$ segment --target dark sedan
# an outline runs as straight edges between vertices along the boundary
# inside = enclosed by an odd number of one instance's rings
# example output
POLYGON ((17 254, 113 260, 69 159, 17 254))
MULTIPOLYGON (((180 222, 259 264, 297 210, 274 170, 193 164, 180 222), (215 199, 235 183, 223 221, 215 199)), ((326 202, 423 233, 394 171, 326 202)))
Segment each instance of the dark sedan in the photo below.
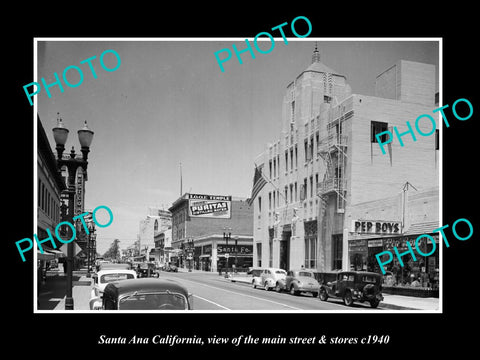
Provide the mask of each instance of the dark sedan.
POLYGON ((186 288, 174 280, 166 279, 143 278, 141 279, 123 280, 110 283, 105 287, 102 299, 92 299, 90 302, 90 309, 103 310, 193 310, 193 295, 189 294, 186 288))

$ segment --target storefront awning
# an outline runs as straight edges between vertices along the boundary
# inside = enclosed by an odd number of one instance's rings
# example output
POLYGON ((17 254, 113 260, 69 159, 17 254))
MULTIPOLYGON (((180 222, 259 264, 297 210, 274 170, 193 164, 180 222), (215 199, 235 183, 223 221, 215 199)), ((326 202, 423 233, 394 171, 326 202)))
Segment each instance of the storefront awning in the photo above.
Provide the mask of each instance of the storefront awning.
POLYGON ((64 253, 62 251, 51 249, 53 250, 48 250, 48 253, 51 253, 55 255, 55 258, 59 258, 66 257, 64 253))
POLYGON ((55 259, 55 255, 51 253, 47 252, 46 251, 42 253, 43 252, 39 252, 41 251, 37 249, 37 259, 40 260, 50 260, 55 259))

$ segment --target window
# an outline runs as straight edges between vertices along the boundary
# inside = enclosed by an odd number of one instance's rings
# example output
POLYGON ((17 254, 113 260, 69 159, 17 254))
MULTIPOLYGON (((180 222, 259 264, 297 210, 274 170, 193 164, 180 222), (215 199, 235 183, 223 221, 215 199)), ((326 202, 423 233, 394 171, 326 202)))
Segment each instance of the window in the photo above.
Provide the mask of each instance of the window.
POLYGON ((290 150, 290 169, 293 170, 294 164, 293 166, 294 162, 293 150, 293 146, 290 150))
POLYGON ((288 150, 286 150, 285 153, 285 172, 288 172, 288 150))
POLYGON ((288 204, 288 186, 285 186, 284 191, 285 200, 285 204, 288 204))
MULTIPOLYGON (((371 143, 378 143, 376 136, 378 134, 388 130, 388 123, 383 122, 371 121, 371 143)), ((383 143, 386 142, 387 138, 387 134, 383 134, 382 136, 381 134, 381 140, 383 143)))
POLYGON ((297 190, 297 182, 294 183, 295 199, 294 197, 296 203, 298 201, 297 190))
POLYGON ((261 200, 262 200, 260 195, 258 198, 258 208, 260 213, 262 209, 261 208, 262 205, 261 200))
POLYGON ((435 131, 435 150, 439 150, 439 131, 437 128, 435 131))
POLYGON ((270 180, 272 177, 272 160, 270 160, 269 163, 269 170, 270 180))
POLYGON ((290 184, 290 201, 292 204, 293 200, 293 184, 290 184))
POLYGON ((296 144, 295 146, 295 169, 297 169, 298 163, 298 149, 296 144))
POLYGON ((272 193, 270 192, 268 193, 269 201, 269 210, 271 210, 272 206, 272 193))
POLYGON ((256 245, 257 251, 257 266, 261 267, 262 265, 262 245, 261 243, 257 243, 256 245))
POLYGON ((342 269, 343 244, 343 236, 342 234, 338 234, 336 235, 332 235, 332 270, 342 269))
POLYGON ((316 268, 316 238, 309 237, 305 237, 305 259, 304 264, 305 268, 316 268))
POLYGON ((273 229, 269 229, 269 266, 272 267, 273 261, 273 245, 274 229, 272 228, 273 229))
POLYGON ((273 208, 277 207, 276 206, 276 191, 274 191, 273 194, 273 208))
POLYGON ((276 158, 274 158, 273 161, 273 177, 276 178, 276 173, 277 175, 276 170, 276 158))
POLYGON ((309 156, 308 147, 308 139, 305 139, 304 144, 305 158, 305 162, 308 162, 309 161, 308 154, 309 156))
POLYGON ((315 191, 317 191, 319 186, 319 177, 318 173, 316 174, 315 175, 315 185, 316 183, 315 187, 315 191))

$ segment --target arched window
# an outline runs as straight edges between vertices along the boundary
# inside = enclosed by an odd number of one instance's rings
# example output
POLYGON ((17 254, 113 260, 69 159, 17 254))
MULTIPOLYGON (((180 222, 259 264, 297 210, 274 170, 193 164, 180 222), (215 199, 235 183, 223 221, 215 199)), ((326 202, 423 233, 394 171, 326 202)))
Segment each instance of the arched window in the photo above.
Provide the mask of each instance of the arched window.
POLYGON ((158 231, 158 221, 156 218, 154 225, 154 231, 158 231))

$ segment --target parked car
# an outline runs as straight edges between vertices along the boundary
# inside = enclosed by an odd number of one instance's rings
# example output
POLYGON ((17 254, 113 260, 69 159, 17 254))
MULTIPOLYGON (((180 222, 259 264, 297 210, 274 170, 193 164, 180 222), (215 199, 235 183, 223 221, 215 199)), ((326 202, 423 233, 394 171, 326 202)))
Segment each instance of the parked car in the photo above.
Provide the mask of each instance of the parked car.
POLYGON ((106 286, 102 299, 98 298, 90 300, 90 309, 95 310, 189 310, 193 309, 193 297, 184 286, 173 280, 148 278, 136 279, 111 282, 106 286))
POLYGON ((372 308, 376 308, 383 299, 381 291, 382 289, 382 275, 377 273, 361 271, 341 271, 336 274, 336 279, 333 281, 328 281, 320 284, 319 296, 322 301, 327 301, 329 297, 343 299, 345 305, 350 306, 356 301, 363 302, 368 301, 372 308))
POLYGON ((108 283, 116 281, 131 279, 137 278, 137 274, 134 270, 126 269, 107 269, 105 270, 100 270, 93 278, 93 285, 91 293, 91 298, 100 297, 100 299, 103 295, 104 290, 108 283))
POLYGON ((260 287, 262 286, 261 279, 261 275, 264 270, 263 268, 257 267, 250 267, 247 272, 246 274, 247 276, 251 276, 251 283, 253 287, 253 288, 260 287))
POLYGON ((98 264, 97 271, 99 271, 109 269, 128 269, 128 270, 132 269, 132 267, 130 263, 116 263, 106 262, 102 262, 98 264))
POLYGON ((261 274, 261 278, 260 282, 263 287, 267 291, 276 287, 279 280, 284 280, 287 274, 285 270, 278 268, 265 268, 261 274))
POLYGON ((163 270, 169 272, 178 272, 178 267, 173 263, 168 263, 164 265, 163 270))
POLYGON ((159 273, 156 269, 155 263, 151 262, 146 262, 138 264, 136 271, 137 271, 137 276, 138 278, 151 277, 158 277, 159 273))
POLYGON ((284 280, 280 280, 277 282, 276 289, 277 292, 285 291, 289 291, 293 295, 299 295, 303 292, 307 292, 311 293, 313 297, 317 297, 319 291, 320 285, 315 278, 313 271, 307 270, 301 269, 303 270, 292 270, 288 271, 286 276, 284 280))

